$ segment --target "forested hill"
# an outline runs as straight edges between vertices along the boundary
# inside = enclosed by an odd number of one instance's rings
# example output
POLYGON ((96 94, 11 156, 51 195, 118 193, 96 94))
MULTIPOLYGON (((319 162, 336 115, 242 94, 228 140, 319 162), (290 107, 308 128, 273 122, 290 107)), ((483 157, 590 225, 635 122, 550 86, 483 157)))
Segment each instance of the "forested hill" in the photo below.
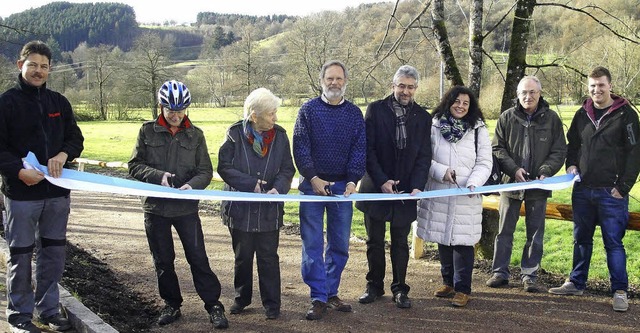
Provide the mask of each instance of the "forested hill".
POLYGON ((6 18, 2 23, 6 26, 12 27, 14 29, 2 29, 3 39, 9 42, 7 46, 2 48, 3 55, 13 58, 17 54, 23 41, 32 39, 51 40, 51 38, 57 42, 61 51, 72 51, 81 43, 86 41, 90 45, 104 44, 109 45, 116 45, 125 50, 130 48, 137 33, 138 28, 133 7, 119 3, 98 3, 74 4, 67 2, 54 2, 47 5, 12 15, 6 18), (20 41, 13 45, 12 41, 20 41))

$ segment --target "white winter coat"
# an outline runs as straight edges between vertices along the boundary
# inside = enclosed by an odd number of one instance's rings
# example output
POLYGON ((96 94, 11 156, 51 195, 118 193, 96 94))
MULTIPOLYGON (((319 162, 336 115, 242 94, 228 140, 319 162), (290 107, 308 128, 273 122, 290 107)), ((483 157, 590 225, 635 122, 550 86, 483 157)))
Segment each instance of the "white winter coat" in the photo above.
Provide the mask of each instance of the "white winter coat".
MULTIPOLYGON (((492 166, 492 149, 487 128, 483 122, 479 120, 475 127, 478 131, 477 155, 476 153, 474 128, 468 130, 457 143, 450 143, 443 137, 440 131, 440 121, 434 118, 431 130, 432 156, 432 162, 425 191, 444 189, 457 188, 455 184, 443 182, 443 178, 448 168, 455 171, 457 181, 461 188, 472 186, 478 187, 483 185, 489 177, 492 166)), ((473 246, 480 240, 482 229, 482 195, 460 195, 420 200, 418 207, 417 228, 417 235, 424 240, 450 246, 457 245, 473 246)))

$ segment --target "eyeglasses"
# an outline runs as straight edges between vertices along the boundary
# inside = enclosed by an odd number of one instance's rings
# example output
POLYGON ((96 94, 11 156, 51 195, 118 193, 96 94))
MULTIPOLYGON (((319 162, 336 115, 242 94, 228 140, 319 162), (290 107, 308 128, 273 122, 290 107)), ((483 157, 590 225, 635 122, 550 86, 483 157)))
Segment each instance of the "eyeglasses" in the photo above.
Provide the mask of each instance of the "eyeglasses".
POLYGON ((393 85, 401 90, 409 89, 407 90, 412 91, 416 89, 418 87, 414 85, 396 84, 395 84, 393 85))
POLYGON ((522 97, 526 97, 528 95, 534 96, 540 93, 540 91, 536 90, 530 90, 528 91, 520 91, 519 90, 518 95, 522 97))

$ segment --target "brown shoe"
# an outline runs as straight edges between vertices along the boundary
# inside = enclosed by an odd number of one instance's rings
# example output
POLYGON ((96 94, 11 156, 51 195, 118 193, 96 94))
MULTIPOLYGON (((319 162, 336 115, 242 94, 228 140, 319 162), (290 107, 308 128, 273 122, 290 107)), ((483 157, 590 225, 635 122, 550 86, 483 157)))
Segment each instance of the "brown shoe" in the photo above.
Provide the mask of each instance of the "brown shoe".
POLYGON ((328 299, 328 306, 337 311, 344 312, 351 312, 352 310, 352 306, 348 303, 343 302, 338 296, 335 296, 328 299))
POLYGON ((327 303, 317 300, 312 301, 312 305, 307 312, 306 317, 307 320, 317 320, 321 319, 326 312, 327 307, 327 303))
POLYGON ((434 296, 439 297, 448 298, 453 297, 456 293, 453 287, 446 285, 444 285, 442 286, 434 292, 434 296))
POLYGON ((470 299, 470 296, 466 294, 460 292, 456 292, 454 297, 451 303, 454 307, 465 307, 470 299))

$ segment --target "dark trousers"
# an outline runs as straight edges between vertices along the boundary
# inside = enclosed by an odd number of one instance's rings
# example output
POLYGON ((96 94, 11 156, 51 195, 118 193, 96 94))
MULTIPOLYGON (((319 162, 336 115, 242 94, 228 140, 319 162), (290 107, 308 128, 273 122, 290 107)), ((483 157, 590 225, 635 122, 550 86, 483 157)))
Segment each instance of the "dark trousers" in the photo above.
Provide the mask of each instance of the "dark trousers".
POLYGON ((222 305, 219 301, 221 293, 221 285, 216 275, 211 270, 206 252, 200 218, 197 213, 176 217, 165 217, 148 213, 145 213, 145 229, 149 245, 153 258, 157 276, 160 296, 166 304, 176 308, 180 307, 183 300, 174 266, 175 254, 171 227, 174 227, 182 243, 187 261, 189 263, 196 291, 205 304, 205 309, 209 312, 214 305, 222 305))
MULTIPOLYGON (((364 213, 365 227, 368 235, 367 242, 367 255, 369 271, 366 276, 368 290, 377 290, 380 294, 384 293, 385 258, 385 239, 386 221, 376 219, 364 213)), ((408 294, 410 288, 405 282, 406 275, 409 257, 408 235, 411 228, 410 224, 400 227, 395 227, 391 224, 390 231, 391 241, 390 254, 392 266, 393 280, 391 286, 391 290, 393 294, 400 292, 408 294)))
POLYGON ((279 261, 279 257, 277 252, 279 243, 279 230, 264 232, 246 232, 230 228, 230 232, 232 240, 232 244, 235 256, 234 279, 235 295, 235 301, 238 305, 245 306, 249 305, 252 299, 253 265, 254 253, 256 258, 257 264, 260 295, 264 309, 280 309, 281 301, 281 281, 279 261))
POLYGON ((464 246, 462 245, 450 246, 438 244, 438 249, 441 265, 441 273, 443 278, 443 282, 445 285, 453 287, 456 292, 461 292, 465 294, 471 294, 471 285, 474 261, 474 246, 464 246))

